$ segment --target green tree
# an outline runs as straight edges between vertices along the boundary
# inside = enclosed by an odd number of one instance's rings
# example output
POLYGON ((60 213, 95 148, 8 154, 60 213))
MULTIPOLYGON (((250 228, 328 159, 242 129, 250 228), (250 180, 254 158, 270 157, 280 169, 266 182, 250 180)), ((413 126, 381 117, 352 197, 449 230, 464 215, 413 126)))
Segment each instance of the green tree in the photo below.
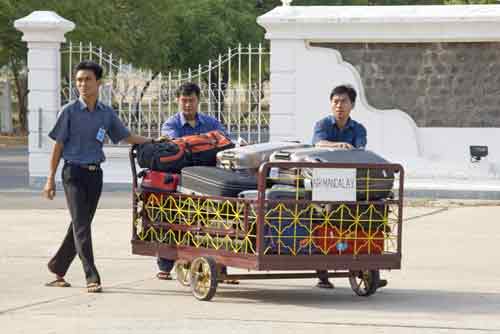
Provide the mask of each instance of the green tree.
MULTIPOLYGON (((0 68, 7 67, 14 84, 23 131, 26 131, 26 45, 21 40, 21 34, 13 26, 15 20, 25 16, 35 10, 51 10, 76 23, 76 29, 67 34, 67 39, 76 42, 91 42, 95 45, 104 46, 106 50, 120 56, 126 63, 132 63, 136 66, 150 69, 154 72, 165 72, 181 68, 196 68, 198 64, 202 64, 240 43, 257 43, 263 41, 264 31, 256 22, 256 17, 282 4, 280 0, 151 0, 144 1, 130 0, 86 0, 72 1, 50 0, 0 0, 0 68)), ((400 5, 458 3, 496 3, 493 0, 304 0, 295 0, 292 5, 400 5)))

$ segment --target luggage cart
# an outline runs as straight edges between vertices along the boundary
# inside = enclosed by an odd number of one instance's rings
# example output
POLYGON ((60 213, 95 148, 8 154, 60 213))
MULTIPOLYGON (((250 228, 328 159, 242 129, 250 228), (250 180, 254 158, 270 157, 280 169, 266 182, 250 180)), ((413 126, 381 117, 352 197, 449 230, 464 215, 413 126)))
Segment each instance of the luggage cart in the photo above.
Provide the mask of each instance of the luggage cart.
POLYGON ((352 289, 358 296, 370 296, 379 288, 380 270, 401 269, 404 170, 400 164, 347 164, 307 162, 267 162, 261 165, 258 172, 258 189, 254 195, 241 198, 196 195, 140 188, 136 165, 136 147, 130 149, 130 159, 133 181, 132 254, 148 256, 159 256, 176 261, 175 270, 177 279, 182 285, 190 287, 195 298, 206 301, 212 299, 216 292, 218 283, 224 280, 293 279, 318 277, 317 270, 328 270, 328 277, 348 277, 352 289), (270 186, 279 188, 276 170, 295 171, 287 174, 287 183, 291 174, 296 175, 295 185, 284 186, 286 191, 296 191, 295 198, 278 199, 267 196, 270 186), (379 198, 378 192, 387 193, 387 189, 371 189, 370 170, 383 169, 383 175, 394 178, 394 190, 389 198, 379 198), (344 188, 350 200, 330 199, 329 186, 344 188), (255 272, 246 274, 228 274, 221 271, 222 266, 247 269, 255 272), (365 172, 357 173, 362 168, 365 172))

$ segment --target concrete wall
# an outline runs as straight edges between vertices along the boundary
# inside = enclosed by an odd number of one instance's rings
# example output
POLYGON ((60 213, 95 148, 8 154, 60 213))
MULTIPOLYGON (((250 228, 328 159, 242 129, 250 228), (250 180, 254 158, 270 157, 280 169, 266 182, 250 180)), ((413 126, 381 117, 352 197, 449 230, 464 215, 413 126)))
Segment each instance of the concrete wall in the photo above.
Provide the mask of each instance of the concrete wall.
POLYGON ((475 43, 312 43, 312 46, 332 48, 339 51, 345 61, 353 65, 360 74, 367 98, 368 103, 378 109, 394 108, 403 110, 413 118, 419 127, 500 127, 500 42, 477 42, 475 43))
POLYGON ((335 85, 347 83, 355 87, 360 95, 352 114, 353 118, 362 122, 368 129, 368 147, 392 160, 408 165, 408 175, 439 178, 443 176, 499 178, 500 148, 497 142, 500 135, 500 5, 467 5, 463 6, 434 6, 430 11, 428 6, 288 6, 278 7, 257 19, 266 30, 266 36, 271 42, 271 139, 311 139, 313 123, 330 112, 328 94, 335 85), (469 145, 489 145, 490 155, 480 166, 470 164, 469 145))

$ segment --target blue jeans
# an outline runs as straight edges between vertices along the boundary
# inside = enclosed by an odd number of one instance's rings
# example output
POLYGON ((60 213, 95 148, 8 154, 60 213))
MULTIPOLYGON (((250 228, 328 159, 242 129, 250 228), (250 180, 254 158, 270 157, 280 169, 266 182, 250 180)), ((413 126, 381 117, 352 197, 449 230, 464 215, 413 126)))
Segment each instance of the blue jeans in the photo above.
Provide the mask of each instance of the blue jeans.
MULTIPOLYGON (((158 267, 160 271, 169 273, 172 269, 175 261, 169 259, 158 257, 157 260, 158 267)), ((221 269, 221 273, 223 274, 227 274, 227 267, 225 266, 224 265, 221 269)))

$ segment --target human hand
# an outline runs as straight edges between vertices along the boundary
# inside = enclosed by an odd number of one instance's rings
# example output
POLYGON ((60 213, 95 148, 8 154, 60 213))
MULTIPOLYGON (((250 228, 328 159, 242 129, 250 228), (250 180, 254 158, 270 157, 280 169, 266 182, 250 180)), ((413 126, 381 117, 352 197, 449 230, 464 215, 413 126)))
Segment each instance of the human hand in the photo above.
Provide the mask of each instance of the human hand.
POLYGON ((170 141, 172 139, 168 136, 161 136, 155 139, 152 139, 152 143, 158 143, 170 141))
POLYGON ((55 183, 54 179, 49 177, 43 189, 43 191, 42 193, 44 197, 52 201, 56 194, 55 183))
POLYGON ((338 142, 337 144, 336 142, 336 147, 341 149, 345 149, 349 150, 354 148, 353 147, 350 143, 342 142, 338 142))
POLYGON ((244 146, 248 145, 248 142, 244 139, 242 137, 238 137, 237 142, 238 146, 244 146))

